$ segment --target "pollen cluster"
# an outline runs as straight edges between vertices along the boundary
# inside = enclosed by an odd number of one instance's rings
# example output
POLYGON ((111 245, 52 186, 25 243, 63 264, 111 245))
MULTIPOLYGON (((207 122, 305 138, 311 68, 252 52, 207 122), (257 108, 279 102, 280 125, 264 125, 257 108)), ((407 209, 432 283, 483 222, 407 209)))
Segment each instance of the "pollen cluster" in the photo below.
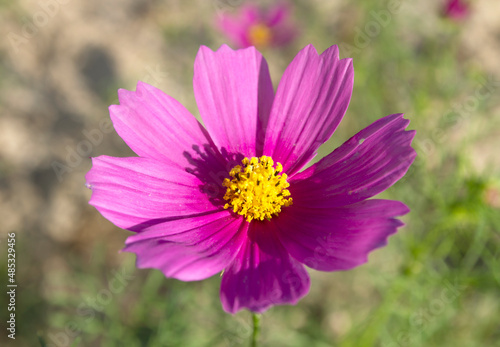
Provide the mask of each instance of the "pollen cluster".
POLYGON ((254 157, 250 158, 244 158, 242 161, 243 166, 237 165, 230 172, 231 180, 226 178, 222 185, 228 188, 223 199, 228 200, 224 207, 226 209, 232 208, 234 212, 246 217, 246 219, 249 223, 253 219, 263 220, 272 218, 273 215, 277 216, 281 210, 282 206, 288 206, 292 205, 292 198, 286 198, 291 195, 287 189, 289 186, 286 173, 282 173, 283 169, 281 164, 277 163, 275 169, 273 160, 269 157, 263 156, 259 158, 254 157))

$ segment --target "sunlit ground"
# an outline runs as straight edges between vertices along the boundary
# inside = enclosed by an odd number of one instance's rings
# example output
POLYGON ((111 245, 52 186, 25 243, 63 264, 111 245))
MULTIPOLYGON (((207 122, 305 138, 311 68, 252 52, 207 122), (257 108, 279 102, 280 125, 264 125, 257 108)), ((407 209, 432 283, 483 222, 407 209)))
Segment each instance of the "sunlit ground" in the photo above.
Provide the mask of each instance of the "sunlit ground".
MULTIPOLYGON (((0 46, 0 181, 1 265, 0 346, 248 346, 252 319, 246 310, 232 317, 222 310, 219 299, 219 276, 200 282, 186 283, 166 278, 157 270, 136 270, 133 254, 119 253, 129 232, 118 229, 87 204, 91 192, 84 187, 84 175, 90 168, 89 155, 128 156, 133 154, 115 132, 108 129, 108 105, 117 102, 117 88, 134 89, 138 79, 161 88, 198 114, 192 91, 193 60, 201 44, 217 49, 226 39, 213 28, 213 19, 222 11, 233 11, 242 1, 59 1, 45 25, 36 26, 33 36, 16 45, 5 35, 11 31, 21 36, 25 23, 33 24, 33 16, 43 8, 35 1, 0 2, 0 20, 3 36, 0 46), (17 273, 16 340, 8 339, 6 329, 7 232, 16 232, 17 273), (87 132, 100 132, 88 155, 81 156, 76 152, 87 132), (71 168, 63 173, 54 171, 55 161, 71 168)), ((295 17, 302 34, 289 48, 264 50, 276 86, 286 66, 301 47, 312 42, 319 52, 334 44, 340 45, 341 57, 354 57, 355 85, 350 107, 334 137, 320 149, 321 157, 376 119, 392 113, 404 113, 417 133, 413 146, 419 155, 407 175, 380 197, 404 201, 412 212, 402 218, 407 225, 391 238, 387 247, 373 251, 367 264, 347 272, 325 273, 311 271, 311 291, 297 306, 272 307, 262 318, 261 346, 500 346, 500 117, 499 7, 496 1, 477 1, 468 20, 459 23, 440 17, 438 1, 402 2, 398 11, 381 20, 376 17, 388 5, 367 1, 295 1, 295 17)))

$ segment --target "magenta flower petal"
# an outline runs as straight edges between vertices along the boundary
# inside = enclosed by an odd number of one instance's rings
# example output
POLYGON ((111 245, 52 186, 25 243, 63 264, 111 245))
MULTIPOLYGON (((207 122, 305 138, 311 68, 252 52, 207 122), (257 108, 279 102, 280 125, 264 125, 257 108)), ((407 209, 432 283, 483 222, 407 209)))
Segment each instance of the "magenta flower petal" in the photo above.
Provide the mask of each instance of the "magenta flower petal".
POLYGON ((117 158, 105 156, 101 156, 92 159, 93 167, 86 175, 87 185, 92 191, 92 196, 89 202, 106 218, 119 227, 134 231, 139 231, 159 220, 172 219, 177 219, 198 214, 206 214, 212 211, 222 210, 222 206, 212 204, 208 195, 201 188, 204 184, 194 175, 189 173, 184 169, 147 158, 117 158))
POLYGON ((221 285, 220 297, 224 310, 230 313, 235 313, 244 308, 260 313, 274 305, 285 304, 294 304, 309 292, 310 282, 309 277, 304 267, 290 256, 276 236, 276 230, 272 229, 268 223, 255 222, 250 224, 247 238, 239 253, 229 267, 225 269, 221 285))
POLYGON ((285 3, 283 2, 277 4, 269 9, 266 20, 266 24, 270 27, 273 27, 278 25, 287 19, 290 15, 290 10, 289 6, 285 3))
POLYGON ((282 26, 282 27, 275 29, 274 34, 273 40, 273 44, 277 46, 283 46, 287 44, 293 40, 299 33, 299 30, 295 27, 291 27, 293 26, 288 27, 282 26))
POLYGON ((142 82, 138 82, 136 91, 130 91, 122 89, 118 91, 120 105, 113 105, 109 108, 112 121, 117 132, 120 136, 138 156, 178 163, 185 166, 188 162, 184 152, 192 150, 193 146, 202 147, 211 143, 209 135, 189 111, 176 100, 154 87, 142 82))
POLYGON ((247 156, 260 156, 261 143, 257 143, 259 136, 263 138, 274 96, 274 92, 269 73, 267 63, 260 53, 253 47, 242 50, 234 51, 224 44, 218 51, 214 52, 206 47, 202 46, 199 51, 195 62, 194 73, 194 92, 201 116, 207 129, 221 152, 241 153, 247 156))
POLYGON ((468 3, 462 0, 447 0, 444 5, 443 11, 443 15, 454 20, 462 20, 466 18, 470 13, 470 11, 468 3))
POLYGON ((260 8, 255 4, 251 3, 245 3, 239 10, 239 22, 242 24, 250 25, 251 24, 257 22, 261 19, 262 15, 260 8))
POLYGON ((222 212, 167 222, 152 227, 153 231, 147 231, 131 236, 127 239, 124 251, 137 253, 137 268, 155 268, 161 270, 166 277, 170 277, 185 281, 201 280, 212 276, 221 271, 230 264, 238 252, 246 236, 245 232, 247 225, 242 218, 238 219, 232 218, 226 210, 222 212))
POLYGON ((347 108, 352 94, 354 72, 351 59, 345 59, 339 60, 337 46, 332 46, 319 56, 313 46, 309 45, 298 54, 285 71, 277 90, 269 121, 264 148, 264 154, 271 156, 274 160, 282 163, 285 171, 290 177, 299 170, 316 155, 318 147, 329 139, 342 119, 347 108))
POLYGON ((279 238, 287 250, 294 258, 308 266, 317 270, 328 271, 347 270, 367 262, 369 252, 379 247, 386 245, 388 236, 394 234, 403 223, 395 218, 409 212, 408 208, 403 204, 397 201, 373 199, 364 201, 344 207, 320 209, 314 208, 307 208, 292 206, 281 214, 275 223, 280 231, 279 238))
POLYGON ((404 175, 415 158, 416 153, 411 147, 411 143, 416 131, 404 131, 410 121, 402 118, 403 114, 395 114, 380 119, 358 133, 333 152, 314 165, 293 177, 290 189, 296 206, 325 208, 352 204, 371 197, 383 191, 392 185, 404 175))
POLYGON ((157 220, 157 223, 150 225, 146 225, 140 232, 128 237, 126 243, 129 244, 154 239, 160 239, 162 238, 169 241, 180 243, 186 243, 190 244, 200 240, 197 233, 197 229, 200 228, 205 229, 214 225, 231 224, 235 219, 228 210, 219 210, 221 211, 210 212, 181 218, 177 219, 167 218, 161 220, 157 220))
POLYGON ((286 21, 290 16, 290 7, 285 3, 281 3, 269 9, 269 13, 266 20, 266 24, 271 28, 273 33, 272 42, 273 46, 284 46, 291 42, 296 37, 299 35, 299 28, 293 23, 286 21))
POLYGON ((249 19, 242 16, 235 18, 226 14, 221 14, 216 23, 220 30, 224 32, 231 42, 237 46, 242 48, 252 46, 248 40, 247 35, 247 28, 252 24, 249 21, 249 19))

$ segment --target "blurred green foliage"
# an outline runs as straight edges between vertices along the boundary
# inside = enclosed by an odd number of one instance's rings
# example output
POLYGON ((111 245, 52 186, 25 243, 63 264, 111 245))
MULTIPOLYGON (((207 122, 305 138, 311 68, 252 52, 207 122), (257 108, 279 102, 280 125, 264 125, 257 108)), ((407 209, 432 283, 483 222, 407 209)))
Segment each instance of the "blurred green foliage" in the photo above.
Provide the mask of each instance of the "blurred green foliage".
MULTIPOLYGON (((431 35, 418 24, 426 19, 393 14, 387 25, 362 48, 356 47, 356 27, 363 31, 367 23, 373 20, 371 12, 385 10, 382 4, 356 0, 345 8, 346 12, 354 15, 344 27, 331 23, 308 2, 302 1, 296 4, 301 15, 303 36, 296 47, 312 42, 319 51, 331 45, 344 43, 354 48, 355 85, 351 105, 339 130, 321 149, 320 156, 327 154, 348 138, 375 120, 390 113, 404 112, 411 121, 410 128, 418 130, 414 145, 418 153, 417 159, 405 178, 383 194, 384 198, 401 200, 411 208, 411 213, 403 218, 406 224, 390 241, 388 246, 372 253, 369 263, 351 271, 326 274, 312 272, 312 291, 296 306, 275 307, 262 316, 262 346, 380 346, 384 347, 405 346, 500 346, 500 217, 488 194, 498 194, 499 188, 495 173, 476 169, 466 148, 500 122, 491 113, 499 90, 478 101, 470 116, 457 114, 452 105, 463 103, 487 78, 481 67, 459 59, 459 25, 437 18, 431 35)), ((217 276, 203 282, 185 283, 165 278, 158 270, 135 270, 132 254, 124 254, 122 267, 107 263, 103 239, 96 240, 91 260, 85 262, 76 254, 64 260, 73 271, 60 279, 42 296, 35 264, 30 263, 29 239, 19 239, 18 253, 23 255, 18 264, 19 293, 18 298, 18 337, 26 345, 69 346, 248 346, 251 332, 251 316, 247 311, 231 316, 221 310, 218 293, 220 280, 217 276)), ((192 47, 213 42, 198 42, 196 29, 169 27, 165 24, 164 38, 174 45, 183 45, 188 39, 192 47)), ((264 52, 269 61, 283 61, 283 69, 296 52, 290 50, 279 52, 264 52)), ((2 265, 0 276, 5 279, 7 269, 2 265)), ((186 77, 186 87, 192 82, 186 77)))

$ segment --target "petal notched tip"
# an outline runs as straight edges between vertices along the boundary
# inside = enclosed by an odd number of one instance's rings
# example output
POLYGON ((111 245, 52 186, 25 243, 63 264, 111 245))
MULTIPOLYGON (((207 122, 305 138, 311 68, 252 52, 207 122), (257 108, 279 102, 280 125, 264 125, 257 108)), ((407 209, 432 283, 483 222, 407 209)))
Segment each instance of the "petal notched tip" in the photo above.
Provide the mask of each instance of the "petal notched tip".
POLYGON ((206 55, 211 55, 215 56, 220 55, 233 55, 232 57, 236 57, 243 52, 247 52, 249 51, 255 54, 256 56, 261 57, 260 53, 256 47, 252 46, 236 49, 231 48, 228 44, 223 44, 215 51, 208 47, 203 45, 199 48, 197 56, 201 58, 206 55))

